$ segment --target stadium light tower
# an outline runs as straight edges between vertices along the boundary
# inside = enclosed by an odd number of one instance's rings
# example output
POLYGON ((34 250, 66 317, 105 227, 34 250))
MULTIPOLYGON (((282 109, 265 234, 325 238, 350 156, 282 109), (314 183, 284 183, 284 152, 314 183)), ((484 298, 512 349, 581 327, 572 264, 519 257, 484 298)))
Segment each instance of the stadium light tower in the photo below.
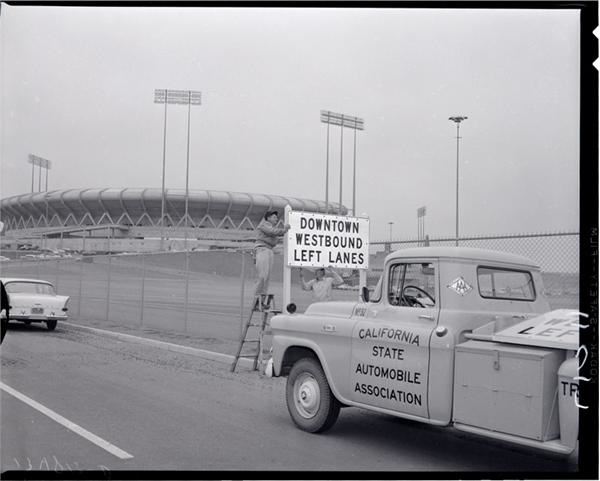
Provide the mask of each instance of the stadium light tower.
POLYGON ((164 247, 164 227, 165 205, 165 181, 166 159, 166 143, 167 121, 167 104, 177 104, 188 105, 188 122, 187 143, 186 166, 186 184, 185 207, 185 242, 187 250, 187 235, 189 184, 189 153, 190 131, 190 113, 191 105, 201 105, 201 92, 189 90, 181 90, 155 89, 154 103, 165 105, 164 114, 163 153, 162 176, 161 203, 161 251, 164 247))
POLYGON ((422 241, 425 239, 425 224, 426 206, 424 206, 417 209, 418 229, 418 233, 417 237, 418 241, 418 245, 420 246, 422 241))
POLYGON ((41 191, 41 172, 42 168, 46 169, 46 192, 48 189, 48 172, 51 168, 52 164, 50 160, 31 154, 29 154, 28 159, 28 163, 32 163, 32 186, 31 191, 34 192, 34 178, 35 166, 39 166, 38 191, 41 191))
POLYGON ((457 138, 457 146, 456 169, 456 224, 455 245, 458 246, 459 238, 459 140, 460 138, 459 133, 460 123, 469 118, 465 116, 453 116, 448 119, 456 123, 457 131, 456 140, 457 138))
POLYGON ((356 206, 355 202, 356 188, 356 130, 364 130, 364 120, 360 118, 343 114, 322 110, 321 113, 321 122, 327 124, 327 140, 326 173, 326 209, 328 214, 329 208, 329 197, 328 193, 329 177, 329 125, 336 125, 340 126, 341 133, 340 158, 340 181, 339 202, 338 213, 341 213, 342 201, 343 161, 343 127, 354 129, 354 153, 353 186, 352 216, 356 216, 356 206))

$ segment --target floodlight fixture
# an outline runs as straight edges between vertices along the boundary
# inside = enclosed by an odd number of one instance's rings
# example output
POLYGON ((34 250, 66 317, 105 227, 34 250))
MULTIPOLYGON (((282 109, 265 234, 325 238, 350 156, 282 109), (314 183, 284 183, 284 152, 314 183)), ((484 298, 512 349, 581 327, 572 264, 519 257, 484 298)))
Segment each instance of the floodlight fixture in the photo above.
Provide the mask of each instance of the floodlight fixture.
POLYGON ((154 103, 163 104, 163 103, 189 105, 187 104, 196 105, 201 105, 201 91, 182 90, 160 89, 155 89, 154 103))

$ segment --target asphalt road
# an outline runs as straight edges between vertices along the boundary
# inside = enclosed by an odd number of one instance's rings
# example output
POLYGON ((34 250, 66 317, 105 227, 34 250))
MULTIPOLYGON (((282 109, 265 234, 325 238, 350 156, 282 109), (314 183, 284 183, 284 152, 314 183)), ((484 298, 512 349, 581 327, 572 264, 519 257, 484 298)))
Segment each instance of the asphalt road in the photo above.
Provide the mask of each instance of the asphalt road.
POLYGON ((1 348, 1 437, 0 458, 2 471, 13 470, 83 471, 88 470, 214 470, 375 471, 514 472, 516 477, 527 477, 527 472, 563 473, 577 469, 572 461, 462 434, 451 429, 434 427, 351 408, 342 410, 337 424, 326 434, 314 435, 297 430, 290 419, 284 401, 285 379, 269 379, 244 369, 232 374, 226 364, 95 334, 59 323, 57 330, 50 332, 39 326, 17 326, 10 329, 1 348), (77 426, 79 433, 67 428, 57 415, 77 426), (33 407, 32 400, 55 415, 41 412, 33 407), (20 398, 8 393, 11 388, 20 398))

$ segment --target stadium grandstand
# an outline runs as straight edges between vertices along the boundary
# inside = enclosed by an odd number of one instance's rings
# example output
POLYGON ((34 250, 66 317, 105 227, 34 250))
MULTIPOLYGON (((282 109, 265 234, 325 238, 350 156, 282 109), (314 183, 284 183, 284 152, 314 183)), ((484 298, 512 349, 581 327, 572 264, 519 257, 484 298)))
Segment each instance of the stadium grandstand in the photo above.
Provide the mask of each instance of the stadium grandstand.
MULTIPOLYGON (((162 190, 158 188, 90 188, 58 190, 30 193, 5 198, 0 201, 0 219, 4 225, 2 236, 4 245, 62 248, 99 251, 149 251, 182 249, 186 240, 189 248, 242 247, 250 245, 254 239, 254 230, 266 212, 273 209, 282 212, 288 203, 294 210, 325 213, 328 207, 324 201, 310 200, 278 195, 244 193, 207 190, 190 190, 188 198, 188 216, 186 222, 185 211, 186 198, 184 189, 166 189, 163 214, 162 190)), ((329 203, 329 213, 338 213, 339 204, 329 203)), ((341 215, 346 215, 348 211, 343 205, 340 210, 341 215)))

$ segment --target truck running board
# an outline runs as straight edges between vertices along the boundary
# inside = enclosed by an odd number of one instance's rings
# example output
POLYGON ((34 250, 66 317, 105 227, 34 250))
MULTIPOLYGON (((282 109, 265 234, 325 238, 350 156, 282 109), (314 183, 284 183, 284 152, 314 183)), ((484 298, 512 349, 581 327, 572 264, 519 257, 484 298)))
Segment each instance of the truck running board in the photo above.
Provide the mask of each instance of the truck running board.
POLYGON ((544 442, 504 433, 493 431, 459 423, 454 423, 452 426, 458 430, 499 440, 553 452, 567 455, 573 452, 575 448, 561 444, 559 440, 553 440, 544 442))

